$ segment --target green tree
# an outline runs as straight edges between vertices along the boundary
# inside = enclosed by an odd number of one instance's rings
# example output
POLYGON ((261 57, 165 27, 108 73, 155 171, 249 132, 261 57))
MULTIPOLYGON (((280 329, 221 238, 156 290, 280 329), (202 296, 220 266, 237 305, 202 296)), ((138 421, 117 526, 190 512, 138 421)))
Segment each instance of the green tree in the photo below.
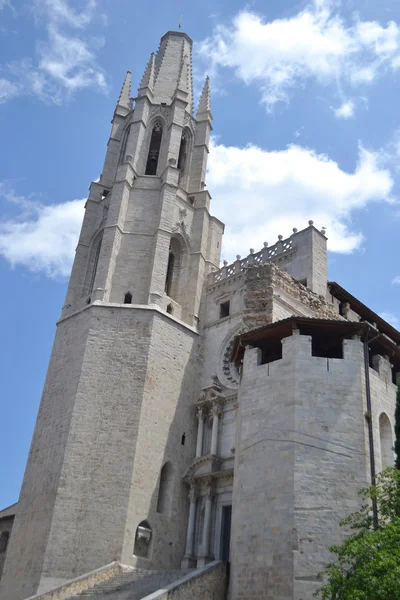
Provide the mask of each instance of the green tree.
POLYGON ((334 546, 329 549, 335 556, 334 560, 326 566, 322 574, 326 579, 326 584, 316 592, 314 596, 321 596, 322 600, 400 600, 400 496, 399 492, 400 480, 400 470, 392 467, 387 469, 376 477, 376 485, 360 491, 365 503, 359 511, 352 514, 342 521, 341 525, 350 529, 350 534, 340 546, 334 546), (371 503, 375 499, 378 510, 378 525, 375 530, 371 510, 371 503))

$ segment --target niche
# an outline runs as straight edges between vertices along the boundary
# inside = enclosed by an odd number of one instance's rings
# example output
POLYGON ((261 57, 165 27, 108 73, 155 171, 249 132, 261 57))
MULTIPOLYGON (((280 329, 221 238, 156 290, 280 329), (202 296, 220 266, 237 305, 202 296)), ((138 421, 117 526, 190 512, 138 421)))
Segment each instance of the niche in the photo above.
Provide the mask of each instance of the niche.
POLYGON ((174 472, 172 464, 168 460, 163 466, 161 470, 160 477, 159 491, 157 503, 157 512, 163 514, 170 515, 172 507, 173 500, 174 480, 174 472))
POLYGON ((127 292, 124 297, 124 304, 131 304, 132 302, 132 294, 129 292, 127 292))
POLYGON ((134 551, 134 555, 138 557, 145 558, 149 558, 150 554, 152 538, 152 529, 147 521, 141 521, 138 526, 135 534, 134 551))
POLYGON ((382 413, 379 418, 379 431, 380 437, 381 459, 381 466, 382 470, 383 470, 390 466, 393 466, 393 454, 392 445, 393 447, 392 429, 390 421, 388 417, 385 413, 382 413))

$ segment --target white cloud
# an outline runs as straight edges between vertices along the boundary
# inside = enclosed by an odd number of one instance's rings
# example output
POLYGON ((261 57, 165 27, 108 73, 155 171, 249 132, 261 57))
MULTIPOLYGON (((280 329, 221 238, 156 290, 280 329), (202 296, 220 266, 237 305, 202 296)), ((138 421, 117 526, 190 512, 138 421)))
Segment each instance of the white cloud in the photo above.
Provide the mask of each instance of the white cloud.
POLYGON ((4 78, 0 78, 0 104, 6 103, 13 98, 19 95, 20 92, 19 85, 4 78))
POLYGON ((269 111, 279 101, 289 102, 291 89, 311 78, 323 84, 344 81, 353 85, 373 82, 383 65, 395 69, 400 67, 400 31, 397 23, 389 22, 385 27, 376 21, 366 22, 355 20, 349 25, 335 12, 333 4, 322 0, 309 3, 305 9, 290 18, 278 19, 268 22, 261 16, 248 10, 240 11, 229 26, 218 26, 210 37, 201 42, 199 48, 200 55, 208 61, 211 71, 215 72, 220 66, 234 69, 236 75, 246 83, 258 83, 263 101, 269 111))
POLYGON ((74 28, 84 28, 89 25, 94 15, 97 5, 97 0, 86 0, 86 5, 81 1, 81 11, 79 12, 73 9, 69 0, 35 0, 34 5, 34 10, 36 17, 40 19, 42 17, 49 18, 53 23, 57 23, 61 25, 68 25, 74 28))
POLYGON ((332 108, 332 109, 334 113, 337 118, 348 119, 354 116, 355 110, 355 105, 353 101, 349 100, 343 102, 340 107, 336 108, 338 109, 332 108))
POLYGON ((400 276, 395 276, 392 280, 392 284, 397 285, 395 284, 399 284, 400 286, 400 276))
POLYGON ((11 0, 0 0, 0 11, 7 7, 7 8, 11 9, 14 13, 15 15, 15 11, 10 1, 11 0))
POLYGON ((389 171, 380 166, 380 156, 360 147, 357 167, 353 173, 343 171, 336 162, 312 150, 294 144, 281 151, 268 151, 252 145, 242 148, 224 146, 213 141, 210 155, 207 182, 213 196, 213 212, 227 225, 223 249, 224 258, 232 260, 236 254, 247 255, 250 248, 260 249, 264 241, 274 244, 279 234, 289 236, 293 227, 303 229, 311 218, 318 228, 326 227, 330 250, 338 252, 351 252, 362 245, 363 234, 353 228, 351 220, 352 214, 372 202, 389 201, 393 183, 392 177, 389 171))
POLYGON ((23 266, 34 272, 41 272, 51 278, 68 276, 70 271, 84 212, 84 200, 75 200, 59 204, 45 205, 17 196, 13 192, 4 194, 7 200, 17 204, 20 210, 18 217, 0 221, 0 254, 13 266, 23 266))
MULTIPOLYGON (((391 174, 380 166, 380 156, 360 147, 357 168, 351 173, 343 171, 336 162, 312 150, 296 145, 280 151, 269 151, 253 146, 241 148, 219 144, 212 140, 207 181, 213 195, 213 213, 226 223, 222 257, 233 260, 236 254, 247 255, 250 248, 260 249, 265 241, 274 244, 279 234, 289 237, 293 227, 303 229, 311 218, 318 228, 327 227, 329 249, 338 252, 351 252, 362 244, 363 234, 352 227, 351 218, 353 212, 363 208, 372 202, 389 201, 393 183, 391 174)), ((0 184, 0 193, 19 210, 18 216, 0 221, 0 254, 14 266, 21 265, 33 271, 45 273, 49 277, 65 276, 69 274, 82 220, 84 200, 77 200, 47 206, 5 191, 0 184)))
POLYGON ((5 102, 18 95, 34 94, 46 102, 59 104, 81 89, 92 87, 97 90, 105 90, 107 86, 103 71, 96 62, 96 51, 105 42, 98 37, 92 38, 88 33, 88 28, 94 19, 100 16, 96 10, 98 0, 85 0, 80 3, 80 11, 73 9, 70 0, 36 0, 33 6, 33 11, 38 27, 44 27, 46 36, 36 42, 36 59, 26 58, 7 64, 9 77, 0 81, 0 102, 5 102))
POLYGON ((380 316, 386 321, 390 324, 397 329, 399 329, 400 327, 400 320, 396 315, 391 312, 387 311, 388 312, 384 312, 380 313, 380 316))

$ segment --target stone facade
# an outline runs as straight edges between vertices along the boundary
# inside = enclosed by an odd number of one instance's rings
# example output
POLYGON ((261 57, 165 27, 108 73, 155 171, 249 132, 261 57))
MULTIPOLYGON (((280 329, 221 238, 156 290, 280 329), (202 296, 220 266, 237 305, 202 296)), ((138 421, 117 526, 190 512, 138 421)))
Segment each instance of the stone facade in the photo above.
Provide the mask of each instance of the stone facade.
POLYGON ((115 110, 101 180, 92 183, 65 302, 56 335, 0 586, 0 599, 17 600, 45 592, 115 561, 135 569, 156 570, 202 567, 214 560, 231 560, 230 599, 311 600, 317 584, 316 577, 328 555, 327 546, 341 539, 337 521, 358 505, 357 489, 370 481, 372 462, 378 471, 393 462, 394 375, 400 370, 400 334, 341 288, 327 281, 326 235, 309 222, 307 227, 260 249, 219 268, 223 224, 210 214, 210 196, 204 185, 211 123, 210 84, 207 77, 195 118, 192 107, 191 40, 182 32, 167 32, 156 55, 151 56, 134 100, 130 99, 131 76, 128 72, 115 110), (372 428, 368 428, 365 414, 370 413, 372 428), (373 437, 374 455, 368 453, 373 437))

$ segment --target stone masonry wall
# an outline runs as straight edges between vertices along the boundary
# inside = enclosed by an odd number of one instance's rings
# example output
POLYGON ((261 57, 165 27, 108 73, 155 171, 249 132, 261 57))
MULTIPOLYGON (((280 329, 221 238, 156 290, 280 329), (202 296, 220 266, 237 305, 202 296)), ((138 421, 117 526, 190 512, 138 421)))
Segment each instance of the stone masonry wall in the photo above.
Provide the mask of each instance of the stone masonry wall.
POLYGON ((254 329, 268 324, 273 321, 273 297, 277 290, 281 291, 301 309, 302 305, 306 312, 312 311, 312 316, 316 318, 333 319, 341 319, 335 307, 322 296, 313 292, 291 276, 271 262, 258 266, 249 266, 246 274, 244 300, 244 324, 246 329, 254 329))
POLYGON ((192 400, 200 393, 199 371, 201 366, 201 353, 199 349, 199 336, 168 316, 156 312, 153 322, 143 398, 129 500, 122 559, 124 563, 147 569, 178 569, 185 552, 187 516, 189 503, 186 486, 182 483, 182 476, 190 465, 195 452, 197 424, 192 400), (157 511, 160 471, 168 460, 171 464, 174 481, 171 512, 162 514, 157 511), (134 538, 138 524, 146 518, 153 531, 150 557, 146 559, 133 557, 134 538))

